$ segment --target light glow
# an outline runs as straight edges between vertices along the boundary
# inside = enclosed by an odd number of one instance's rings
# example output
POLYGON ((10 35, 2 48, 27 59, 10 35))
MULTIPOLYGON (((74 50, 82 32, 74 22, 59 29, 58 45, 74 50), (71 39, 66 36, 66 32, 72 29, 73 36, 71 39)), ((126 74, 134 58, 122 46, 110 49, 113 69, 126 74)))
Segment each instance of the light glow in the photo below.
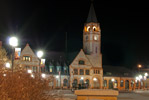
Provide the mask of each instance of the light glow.
POLYGON ((10 68, 10 63, 7 62, 6 64, 6 68, 10 68))
POLYGON ((29 69, 29 70, 26 71, 31 74, 32 72, 33 71, 29 69))
POLYGON ((40 59, 43 55, 43 51, 38 51, 37 54, 37 55, 40 59))
POLYGON ((148 75, 148 73, 143 74, 147 77, 148 75))
POLYGON ((139 79, 142 79, 143 78, 142 75, 139 75, 139 79))
POLYGON ((93 78, 94 81, 97 81, 97 78, 93 78))
POLYGON ((41 73, 42 78, 45 78, 46 76, 47 75, 43 73, 42 75, 41 73))
POLYGON ((9 40, 9 44, 14 47, 18 46, 18 39, 15 37, 11 37, 9 40))
POLYGON ((58 79, 59 77, 57 74, 56 78, 58 79))
POLYGON ((81 81, 82 80, 85 78, 81 77, 81 81))
POLYGON ((116 80, 113 78, 110 80, 113 82, 116 80))

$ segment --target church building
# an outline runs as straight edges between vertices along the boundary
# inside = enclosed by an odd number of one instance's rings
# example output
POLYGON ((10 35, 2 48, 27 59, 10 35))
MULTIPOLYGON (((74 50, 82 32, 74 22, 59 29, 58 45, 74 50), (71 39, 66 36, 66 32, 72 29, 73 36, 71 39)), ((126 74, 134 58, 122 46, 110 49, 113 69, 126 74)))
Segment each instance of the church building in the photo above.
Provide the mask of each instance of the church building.
POLYGON ((101 47, 101 32, 100 25, 96 17, 95 11, 92 3, 90 9, 86 23, 84 24, 83 35, 83 47, 70 65, 69 67, 70 69, 70 87, 78 87, 78 84, 83 86, 84 85, 88 88, 102 88, 103 84, 102 78, 103 78, 102 60, 101 47))

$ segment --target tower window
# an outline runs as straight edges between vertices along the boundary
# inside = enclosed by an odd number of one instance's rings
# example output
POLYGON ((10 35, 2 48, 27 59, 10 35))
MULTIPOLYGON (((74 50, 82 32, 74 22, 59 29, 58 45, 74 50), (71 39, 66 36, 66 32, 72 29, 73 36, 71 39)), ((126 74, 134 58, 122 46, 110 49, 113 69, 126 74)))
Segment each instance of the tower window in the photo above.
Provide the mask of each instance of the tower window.
POLYGON ((79 60, 79 65, 84 65, 86 63, 82 60, 79 60))
POLYGON ((91 31, 90 30, 90 26, 87 27, 87 32, 91 31))
POLYGON ((93 30, 96 31, 96 26, 95 27, 94 25, 93 30))

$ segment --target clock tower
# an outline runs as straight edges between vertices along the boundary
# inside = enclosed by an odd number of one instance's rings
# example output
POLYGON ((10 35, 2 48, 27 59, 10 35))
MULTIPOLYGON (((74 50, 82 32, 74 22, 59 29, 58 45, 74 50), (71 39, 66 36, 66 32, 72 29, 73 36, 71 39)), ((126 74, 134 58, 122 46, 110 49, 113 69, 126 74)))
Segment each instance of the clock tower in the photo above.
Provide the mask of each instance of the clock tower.
POLYGON ((95 12, 93 5, 92 3, 90 9, 86 23, 84 24, 83 37, 83 49, 85 53, 85 54, 92 55, 99 55, 101 52, 101 33, 100 26, 97 20, 95 12))

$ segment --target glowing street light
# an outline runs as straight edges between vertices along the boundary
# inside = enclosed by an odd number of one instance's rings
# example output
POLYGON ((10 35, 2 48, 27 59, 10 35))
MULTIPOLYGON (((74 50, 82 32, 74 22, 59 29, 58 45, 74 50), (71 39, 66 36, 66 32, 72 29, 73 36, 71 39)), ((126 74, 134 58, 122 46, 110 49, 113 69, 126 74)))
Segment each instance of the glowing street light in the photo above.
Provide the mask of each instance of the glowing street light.
POLYGON ((12 60, 11 58, 12 62, 12 73, 13 71, 13 64, 14 56, 13 47, 19 46, 18 45, 18 39, 15 37, 10 37, 9 39, 9 43, 12 47, 12 60))
POLYGON ((143 74, 147 77, 148 75, 148 73, 143 74))
POLYGON ((56 78, 58 79, 59 77, 57 74, 56 78))
POLYGON ((34 76, 35 75, 31 74, 31 77, 34 78, 34 76))
POLYGON ((142 75, 139 75, 139 79, 142 79, 143 78, 142 75))
POLYGON ((94 81, 97 81, 97 78, 93 78, 94 81))
POLYGON ((136 77, 136 80, 139 80, 139 77, 136 77))
POLYGON ((41 59, 40 59, 43 55, 44 54, 43 51, 39 51, 37 52, 37 56, 39 59, 39 70, 38 68, 39 72, 40 74, 40 67, 41 59))
POLYGON ((85 78, 81 77, 81 81, 82 80, 85 78))
POLYGON ((41 74, 42 78, 45 78, 46 76, 47 75, 43 73, 41 74))
POLYGON ((113 78, 110 80, 113 82, 116 80, 113 78))
POLYGON ((30 69, 26 71, 30 74, 32 73, 32 70, 31 71, 30 69))
POLYGON ((6 68, 10 68, 10 63, 8 62, 4 65, 6 65, 6 68))
POLYGON ((6 75, 7 74, 3 74, 4 78, 6 75))
POLYGON ((13 47, 19 46, 18 45, 18 39, 15 37, 11 37, 9 40, 9 44, 13 47))
POLYGON ((43 51, 39 51, 38 50, 37 55, 40 59, 43 55, 44 54, 43 51))

